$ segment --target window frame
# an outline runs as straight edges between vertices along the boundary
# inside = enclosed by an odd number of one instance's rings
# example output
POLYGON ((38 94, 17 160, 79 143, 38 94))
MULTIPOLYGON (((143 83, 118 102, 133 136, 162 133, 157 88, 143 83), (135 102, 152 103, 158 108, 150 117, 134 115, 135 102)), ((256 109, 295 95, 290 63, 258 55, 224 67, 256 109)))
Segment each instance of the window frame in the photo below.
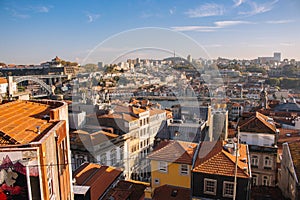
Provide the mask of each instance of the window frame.
POLYGON ((264 168, 272 168, 272 160, 270 156, 264 156, 264 168))
POLYGON ((257 186, 258 184, 258 175, 256 174, 252 174, 252 178, 251 185, 253 186, 257 186), (255 181, 254 182, 254 180, 255 180, 255 181))
POLYGON ((271 180, 269 179, 272 179, 268 176, 264 175, 263 177, 262 175, 262 186, 270 186, 271 180), (267 184, 265 184, 265 179, 267 182, 267 184))
POLYGON ((164 161, 159 161, 158 164, 158 169, 159 171, 164 173, 168 173, 168 163, 164 161))
POLYGON ((117 153, 116 149, 112 149, 110 155, 110 160, 111 166, 113 166, 117 164, 117 153))
POLYGON ((104 154, 103 152, 100 156, 100 161, 101 165, 107 165, 107 158, 106 151, 104 154))
MULTIPOLYGON (((234 190, 234 182, 226 181, 224 181, 223 184, 223 197, 227 197, 232 198, 233 196, 234 190), (232 185, 233 186, 232 189, 232 194, 227 194, 227 190, 228 188, 227 188, 225 187, 229 185, 232 185)), ((230 189, 231 189, 230 187, 229 190, 230 189)))
POLYGON ((189 175, 189 165, 187 164, 180 164, 179 169, 180 176, 181 175, 185 176, 189 175), (183 166, 187 167, 186 168, 186 170, 184 169, 183 171, 183 166))
MULTIPOLYGON (((214 179, 204 178, 204 191, 203 189, 204 194, 215 195, 216 195, 217 189, 217 180, 214 179), (212 191, 208 191, 207 188, 207 186, 208 182, 213 182, 214 184, 213 189, 214 189, 213 193, 212 191)), ((213 186, 208 186, 208 187, 212 187, 213 186)))
POLYGON ((157 185, 161 184, 160 183, 160 179, 159 178, 155 178, 154 180, 154 184, 157 185))
POLYGON ((259 163, 259 157, 256 155, 252 155, 251 158, 251 166, 258 167, 259 163), (256 162, 253 162, 254 159, 256 162))

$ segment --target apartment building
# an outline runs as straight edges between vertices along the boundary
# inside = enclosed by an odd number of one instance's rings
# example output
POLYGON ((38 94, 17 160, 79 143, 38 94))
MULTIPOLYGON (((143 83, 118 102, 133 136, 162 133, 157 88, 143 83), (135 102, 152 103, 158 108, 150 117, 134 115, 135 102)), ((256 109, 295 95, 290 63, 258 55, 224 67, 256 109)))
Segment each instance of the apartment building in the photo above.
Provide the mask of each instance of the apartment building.
POLYGON ((0 144, 1 174, 3 178, 0 182, 0 185, 7 199, 32 199, 69 200, 73 199, 71 168, 70 161, 70 151, 68 121, 68 108, 66 103, 57 101, 18 101, 20 100, 6 103, 0 105, 0 144))

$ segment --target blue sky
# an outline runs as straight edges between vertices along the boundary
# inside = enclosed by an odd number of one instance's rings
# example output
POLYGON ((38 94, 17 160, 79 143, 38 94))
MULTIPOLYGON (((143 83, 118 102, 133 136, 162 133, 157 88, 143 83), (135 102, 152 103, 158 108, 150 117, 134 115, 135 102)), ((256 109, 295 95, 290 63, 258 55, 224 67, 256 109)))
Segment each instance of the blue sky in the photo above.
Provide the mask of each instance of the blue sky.
MULTIPOLYGON (((213 58, 222 57, 243 59, 241 58, 251 59, 261 56, 272 56, 273 52, 281 52, 283 58, 295 58, 300 61, 300 28, 299 24, 300 18, 300 0, 203 0, 199 1, 173 0, 168 1, 150 0, 128 1, 90 0, 83 1, 75 0, 62 1, 58 0, 49 1, 15 0, 0 0, 0 22, 1 26, 0 49, 0 62, 20 64, 37 64, 51 59, 56 55, 67 60, 82 62, 101 60, 108 63, 117 55, 122 54, 121 49, 125 52, 132 49, 131 44, 136 48, 135 41, 136 34, 126 35, 116 44, 109 46, 112 41, 108 42, 105 47, 107 51, 93 55, 89 53, 100 43, 108 39, 113 40, 112 36, 129 30, 146 27, 157 27, 170 30, 174 34, 185 35, 197 43, 213 58), (93 59, 86 59, 87 55, 94 56, 93 59), (111 53, 116 55, 107 55, 111 53)), ((179 51, 183 57, 190 54, 195 58, 201 57, 202 53, 195 48, 191 48, 184 42, 168 47, 167 36, 153 37, 145 31, 145 34, 138 32, 154 42, 154 47, 158 43, 165 43, 164 49, 179 51), (183 48, 185 52, 180 52, 183 48)), ((139 40, 143 40, 143 36, 139 36, 139 40)), ((156 56, 151 52, 152 57, 156 56)))

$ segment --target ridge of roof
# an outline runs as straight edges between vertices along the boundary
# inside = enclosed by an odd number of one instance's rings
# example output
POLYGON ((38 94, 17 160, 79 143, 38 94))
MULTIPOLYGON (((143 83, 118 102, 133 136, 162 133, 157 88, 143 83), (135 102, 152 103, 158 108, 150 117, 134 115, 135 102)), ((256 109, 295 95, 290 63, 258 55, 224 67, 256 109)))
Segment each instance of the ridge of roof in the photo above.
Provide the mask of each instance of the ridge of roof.
POLYGON ((162 141, 153 152, 149 155, 148 154, 148 159, 165 161, 175 163, 181 163, 192 164, 192 162, 193 156, 196 150, 197 145, 198 144, 189 142, 172 140, 173 141, 162 141))
MULTIPOLYGON (((209 152, 203 157, 198 156, 196 162, 195 166, 192 171, 205 173, 222 175, 229 176, 233 176, 232 169, 234 169, 236 157, 230 153, 228 152, 223 148, 224 142, 219 141, 214 145, 212 150, 209 152)), ((243 178, 247 178, 250 176, 248 172, 243 168, 247 167, 248 170, 248 158, 246 154, 247 154, 246 145, 240 144, 239 147, 240 156, 238 159, 238 169, 237 176, 243 178), (246 162, 244 162, 240 159, 245 158, 246 158, 246 162)), ((206 142, 205 146, 211 147, 213 145, 209 146, 211 142, 206 142)), ((201 149, 200 147, 199 154, 201 153, 201 149)), ((203 150, 206 151, 207 149, 203 150)), ((204 153, 201 154, 205 154, 205 151, 204 153)))

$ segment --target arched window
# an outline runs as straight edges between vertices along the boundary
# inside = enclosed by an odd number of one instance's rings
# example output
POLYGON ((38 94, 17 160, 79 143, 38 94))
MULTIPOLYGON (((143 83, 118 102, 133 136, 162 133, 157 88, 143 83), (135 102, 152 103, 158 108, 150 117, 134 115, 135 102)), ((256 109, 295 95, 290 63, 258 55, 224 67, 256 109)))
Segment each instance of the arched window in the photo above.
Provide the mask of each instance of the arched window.
POLYGON ((252 186, 254 186, 258 185, 258 176, 256 174, 252 174, 252 186))
POLYGON ((267 155, 264 159, 264 167, 272 167, 272 161, 270 157, 268 156, 267 155))
POLYGON ((270 184, 270 180, 268 176, 263 176, 263 178, 262 182, 263 186, 269 186, 270 184))

